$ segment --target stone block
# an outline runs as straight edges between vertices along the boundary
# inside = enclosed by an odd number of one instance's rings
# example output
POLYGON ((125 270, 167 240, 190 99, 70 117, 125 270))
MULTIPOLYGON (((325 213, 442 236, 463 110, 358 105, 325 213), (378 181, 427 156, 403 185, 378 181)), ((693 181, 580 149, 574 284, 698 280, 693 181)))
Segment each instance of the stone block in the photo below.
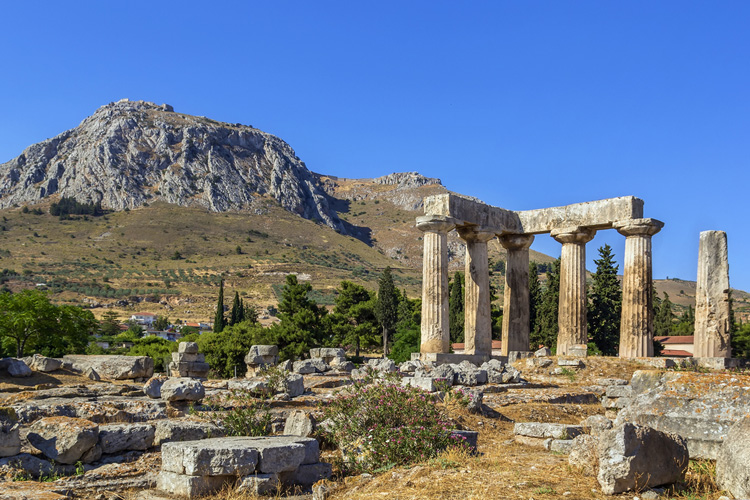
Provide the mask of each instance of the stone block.
POLYGON ((315 366, 311 360, 301 360, 293 363, 293 372, 300 374, 312 374, 318 371, 315 366))
POLYGON ((277 473, 296 470, 304 461, 307 453, 307 448, 306 444, 296 442, 292 442, 282 437, 269 437, 258 441, 253 444, 259 455, 258 469, 262 474, 277 473))
POLYGON ((294 483, 297 484, 308 487, 323 479, 329 479, 332 475, 332 468, 331 464, 322 462, 300 465, 294 474, 294 483))
POLYGON ((172 402, 183 401, 198 401, 203 399, 205 395, 205 390, 203 385, 200 381, 187 377, 169 378, 163 384, 161 390, 162 399, 172 402))
POLYGON ((750 498, 750 416, 746 416, 733 425, 729 430, 716 459, 716 479, 719 487, 729 492, 736 498, 750 498))
POLYGON ((612 398, 629 398, 633 395, 633 391, 631 386, 627 385, 613 385, 606 388, 606 396, 612 398))
POLYGON ((573 444, 573 439, 553 439, 550 444, 549 450, 553 452, 565 454, 569 454, 572 448, 573 444))
POLYGON ((165 377, 152 377, 144 384, 143 391, 149 398, 154 399, 161 399, 161 388, 163 384, 169 378, 165 377))
POLYGON ((391 373, 397 371, 397 367, 395 363, 391 359, 387 358, 378 358, 376 359, 370 359, 367 361, 367 365, 370 366, 376 370, 382 372, 391 373))
POLYGON ((32 376, 33 372, 26 363, 19 359, 13 358, 7 358, 0 360, 0 367, 5 368, 10 376, 16 378, 23 378, 32 376))
POLYGON ((148 356, 101 355, 64 355, 63 362, 69 364, 75 371, 84 372, 91 367, 101 378, 112 380, 137 379, 142 378, 147 379, 153 376, 154 368, 153 359, 148 356))
POLYGON ((20 429, 19 425, 5 424, 0 429, 0 457, 10 457, 19 454, 21 450, 20 429))
POLYGON ((583 362, 577 358, 572 359, 560 358, 559 357, 557 365, 561 367, 565 367, 580 368, 584 366, 583 362))
POLYGON ((158 446, 164 443, 176 441, 192 441, 220 437, 224 437, 224 431, 214 424, 209 422, 186 419, 165 419, 157 421, 155 426, 154 441, 154 446, 158 446))
POLYGON ((213 476, 193 476, 185 475, 165 470, 161 470, 157 476, 157 481, 156 488, 161 491, 177 496, 192 498, 208 495, 217 492, 227 485, 233 484, 237 479, 236 475, 213 476))
POLYGON ((199 345, 195 342, 180 342, 178 345, 178 353, 193 354, 199 354, 199 345))
POLYGON ((249 475, 256 471, 259 458, 259 453, 255 446, 255 438, 228 437, 206 439, 197 441, 171 442, 162 444, 162 470, 189 476, 216 476, 227 475, 244 476, 249 475))
POLYGON ((543 437, 535 437, 519 435, 514 435, 514 441, 518 443, 522 444, 526 446, 530 446, 544 449, 549 450, 551 442, 553 441, 553 438, 543 437))
POLYGON ((479 432, 475 431, 465 430, 452 430, 451 434, 457 442, 461 442, 465 444, 471 452, 477 452, 478 440, 479 432))
POLYGON ((697 365, 697 366, 711 370, 720 370, 736 368, 740 367, 740 359, 721 357, 693 357, 692 359, 697 365))
POLYGON ((28 366, 33 370, 39 372, 45 372, 43 373, 54 371, 62 368, 62 360, 48 357, 37 354, 35 354, 29 359, 28 366))
POLYGON ((597 385, 606 387, 620 385, 628 385, 629 381, 624 379, 610 378, 601 378, 596 380, 593 382, 597 385))
POLYGON ((531 357, 535 354, 531 351, 510 351, 508 354, 508 364, 512 364, 519 360, 531 357))
POLYGON ((676 435, 664 433, 648 427, 626 423, 604 432, 599 437, 598 451, 599 457, 599 471, 597 477, 604 494, 612 494, 669 484, 680 481, 688 465, 688 449, 685 440, 676 435))
POLYGON ((251 354, 261 356, 278 356, 279 351, 278 346, 274 345, 253 345, 250 349, 248 354, 251 354))
POLYGON ((626 407, 632 403, 632 399, 627 397, 611 398, 606 396, 603 396, 601 402, 602 406, 607 409, 621 409, 626 407))
POLYGON ((457 373, 455 381, 457 385, 475 386, 487 383, 488 377, 486 370, 475 368, 472 370, 462 370, 457 373))
POLYGON ((310 414, 302 410, 293 410, 287 417, 285 422, 283 434, 289 436, 293 436, 308 437, 315 432, 317 425, 316 419, 310 414))
POLYGON ((269 387, 265 380, 257 379, 250 379, 248 380, 230 380, 227 386, 230 391, 237 391, 248 392, 257 395, 268 395, 273 394, 273 388, 269 387))
POLYGON ((63 464, 73 464, 77 461, 91 448, 97 444, 99 432, 99 426, 90 421, 78 418, 64 417, 47 417, 36 421, 31 426, 27 438, 30 444, 39 450, 49 458, 63 464))
POLYGON ((437 390, 435 386, 435 378, 429 377, 406 377, 402 379, 402 384, 421 389, 428 392, 434 392, 437 390))
POLYGON ((303 395, 305 390, 304 381, 302 375, 294 373, 289 373, 285 379, 285 391, 289 396, 291 398, 297 397, 303 395))
POLYGON ((603 415, 592 415, 581 422, 582 430, 592 435, 597 435, 601 432, 612 428, 613 424, 610 419, 603 415))
POLYGON ((254 474, 256 475, 245 476, 240 478, 236 486, 236 491, 242 493, 247 493, 260 496, 265 495, 272 495, 277 491, 280 485, 280 482, 278 474, 254 474))
POLYGON ((569 451, 568 464, 579 470, 586 476, 596 476, 598 473, 599 462, 598 445, 598 440, 595 436, 583 434, 574 438, 569 451))
POLYGON ((551 351, 548 347, 543 347, 534 352, 534 356, 538 358, 541 357, 547 357, 551 356, 551 351))
POLYGON ((131 450, 138 450, 145 451, 153 445, 155 433, 155 429, 153 425, 145 423, 133 423, 131 424, 113 424, 103 425, 99 427, 99 438, 98 443, 101 448, 103 453, 110 454, 131 450))
POLYGON ((588 347, 586 344, 574 344, 568 348, 568 354, 574 357, 583 358, 587 357, 587 353, 588 347))
POLYGON ((514 428, 514 434, 524 436, 540 438, 567 439, 571 439, 582 433, 582 428, 579 426, 555 423, 525 422, 527 423, 515 423, 514 428))

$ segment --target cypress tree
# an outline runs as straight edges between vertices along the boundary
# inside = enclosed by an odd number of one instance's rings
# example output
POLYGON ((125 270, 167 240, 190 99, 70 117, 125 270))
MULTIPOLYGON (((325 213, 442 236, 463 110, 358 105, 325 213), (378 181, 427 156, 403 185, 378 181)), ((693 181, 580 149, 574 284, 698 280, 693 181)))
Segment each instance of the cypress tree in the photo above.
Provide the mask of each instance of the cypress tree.
POLYGON ((217 304, 217 308, 214 321, 213 331, 217 333, 223 331, 226 325, 225 321, 224 312, 224 280, 221 278, 219 294, 217 304))
POLYGON ((672 334, 673 328, 674 314, 672 310, 672 304, 667 293, 663 292, 664 298, 660 302, 654 317, 654 336, 668 336, 672 334))
POLYGON ((239 323, 243 320, 244 314, 241 300, 239 296, 238 292, 236 292, 234 297, 230 315, 229 325, 234 325, 239 323))
POLYGON ((552 265, 547 274, 547 278, 544 290, 542 296, 541 304, 538 311, 535 331, 531 332, 530 338, 532 350, 537 348, 541 345, 554 349, 556 345, 558 330, 558 315, 559 299, 560 277, 560 268, 561 262, 559 257, 552 265))
POLYGON ((530 325, 529 332, 533 332, 537 329, 538 315, 538 310, 541 305, 542 295, 542 290, 538 275, 539 273, 537 262, 531 262, 529 265, 529 307, 530 325))
POLYGON ((398 318, 398 293, 393 282, 391 270, 388 265, 383 272, 379 281, 379 288, 377 296, 376 311, 376 316, 381 325, 383 334, 383 340, 384 356, 388 356, 388 341, 389 335, 394 331, 398 318))
POLYGON ((600 259, 594 261, 597 266, 596 272, 592 275, 592 282, 589 288, 589 300, 587 313, 589 338, 604 355, 611 356, 616 356, 619 349, 620 323, 622 300, 622 293, 620 284, 617 277, 618 266, 614 263, 614 257, 610 246, 606 243, 599 251, 600 259))
POLYGON ((449 286, 449 324, 450 338, 452 343, 459 343, 464 342, 464 278, 462 273, 456 271, 449 286))

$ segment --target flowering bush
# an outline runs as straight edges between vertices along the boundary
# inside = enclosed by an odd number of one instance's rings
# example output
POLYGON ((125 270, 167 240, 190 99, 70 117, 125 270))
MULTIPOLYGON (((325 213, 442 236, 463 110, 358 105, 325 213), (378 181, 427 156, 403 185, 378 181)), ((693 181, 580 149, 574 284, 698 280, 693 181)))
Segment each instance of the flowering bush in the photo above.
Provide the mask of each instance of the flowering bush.
POLYGON ((346 465, 352 469, 369 470, 412 463, 432 458, 450 446, 464 446, 462 438, 451 435, 449 422, 439 409, 433 396, 419 389, 390 383, 366 385, 357 384, 328 403, 325 409, 325 418, 331 423, 325 428, 331 440, 340 446, 346 465))

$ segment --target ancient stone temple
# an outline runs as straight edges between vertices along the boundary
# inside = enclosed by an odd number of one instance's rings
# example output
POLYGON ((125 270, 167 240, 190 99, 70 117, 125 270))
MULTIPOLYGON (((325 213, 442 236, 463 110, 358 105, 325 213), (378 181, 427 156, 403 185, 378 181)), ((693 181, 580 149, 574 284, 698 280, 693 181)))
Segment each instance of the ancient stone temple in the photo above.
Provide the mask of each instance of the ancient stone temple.
POLYGON ((451 193, 424 198, 425 215, 417 218, 417 226, 423 233, 424 248, 421 341, 420 357, 426 361, 454 361, 460 356, 451 354, 448 315, 448 259, 447 234, 454 229, 466 244, 465 273, 465 354, 460 357, 475 362, 487 361, 491 356, 491 320, 487 244, 495 237, 508 252, 502 334, 502 354, 506 355, 529 351, 529 301, 528 282, 529 248, 536 235, 548 233, 562 245, 557 354, 567 355, 575 345, 587 344, 585 246, 599 230, 615 229, 626 238, 620 349, 620 357, 653 356, 652 271, 651 237, 664 226, 660 221, 643 217, 643 200, 630 196, 528 211, 510 211, 451 193))

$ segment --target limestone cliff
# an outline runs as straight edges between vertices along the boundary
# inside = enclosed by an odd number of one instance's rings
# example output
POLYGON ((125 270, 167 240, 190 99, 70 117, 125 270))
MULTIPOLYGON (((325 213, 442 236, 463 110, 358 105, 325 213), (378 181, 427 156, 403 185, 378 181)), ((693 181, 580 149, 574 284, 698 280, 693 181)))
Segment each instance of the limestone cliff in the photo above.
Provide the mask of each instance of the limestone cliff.
POLYGON ((175 113, 171 106, 125 99, 102 107, 76 127, 55 137, 29 147, 15 159, 0 165, 0 208, 35 202, 55 194, 75 198, 80 202, 100 202, 104 208, 119 210, 136 207, 158 200, 184 206, 202 206, 214 212, 254 208, 263 197, 271 197, 288 210, 307 219, 317 219, 340 232, 345 232, 344 226, 330 205, 330 199, 315 175, 309 171, 290 146, 280 139, 250 126, 222 123, 206 118, 175 113))

